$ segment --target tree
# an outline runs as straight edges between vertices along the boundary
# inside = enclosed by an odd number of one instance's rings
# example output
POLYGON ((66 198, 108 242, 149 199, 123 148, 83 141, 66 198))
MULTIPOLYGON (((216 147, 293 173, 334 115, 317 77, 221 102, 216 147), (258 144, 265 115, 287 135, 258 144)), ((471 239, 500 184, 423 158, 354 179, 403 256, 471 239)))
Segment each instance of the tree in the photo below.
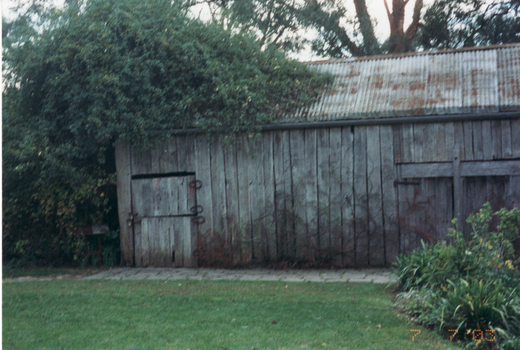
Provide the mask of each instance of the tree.
POLYGON ((375 35, 376 22, 369 12, 366 0, 352 0, 353 12, 346 8, 347 1, 333 0, 306 0, 296 1, 264 0, 210 0, 192 1, 186 0, 185 7, 203 2, 212 8, 213 18, 236 30, 255 31, 265 44, 275 45, 283 49, 296 51, 300 50, 305 42, 299 37, 304 30, 313 29, 317 32, 317 36, 311 43, 312 49, 317 55, 337 58, 352 56, 364 56, 414 51, 435 48, 449 48, 465 46, 497 44, 519 41, 519 0, 498 0, 492 3, 485 0, 463 0, 459 1, 437 0, 426 8, 422 0, 379 0, 386 11, 389 28, 389 35, 382 40, 375 35), (406 26, 407 13, 411 14, 411 22, 406 26))
POLYGON ((105 219, 111 209, 108 196, 114 181, 113 145, 116 140, 130 140, 135 144, 146 146, 161 137, 166 138, 169 130, 176 128, 200 127, 209 131, 223 128, 229 131, 254 128, 260 124, 276 122, 277 118, 313 101, 329 78, 311 71, 303 64, 287 59, 272 47, 261 51, 262 43, 245 34, 234 34, 215 24, 207 25, 187 17, 183 9, 165 0, 88 0, 84 2, 72 1, 63 9, 38 9, 38 16, 27 13, 22 19, 9 25, 3 43, 5 88, 3 93, 4 169, 4 244, 12 252, 30 238, 20 239, 28 225, 47 234, 46 243, 57 241, 60 252, 67 250, 78 255, 80 242, 73 229, 78 224, 92 224, 105 219))
POLYGON ((423 6, 422 0, 415 0, 413 23, 405 30, 404 25, 405 8, 409 0, 392 0, 392 10, 385 1, 391 31, 386 47, 379 43, 374 30, 375 24, 368 12, 366 0, 353 0, 355 11, 355 19, 348 20, 349 13, 341 1, 329 0, 305 0, 301 1, 265 0, 207 0, 199 2, 186 0, 185 6, 189 7, 203 2, 212 8, 213 19, 227 24, 234 29, 251 31, 255 29, 257 34, 265 44, 271 44, 283 49, 297 51, 302 48, 301 31, 307 29, 316 29, 319 35, 312 43, 313 51, 320 55, 336 57, 342 57, 347 55, 360 56, 379 54, 386 52, 399 52, 409 48, 419 25, 420 13, 423 6))
POLYGON ((465 0, 456 2, 445 0, 438 0, 427 9, 424 16, 424 23, 421 27, 418 36, 418 44, 425 49, 445 49, 508 43, 520 42, 520 0, 490 2, 482 0, 465 0))

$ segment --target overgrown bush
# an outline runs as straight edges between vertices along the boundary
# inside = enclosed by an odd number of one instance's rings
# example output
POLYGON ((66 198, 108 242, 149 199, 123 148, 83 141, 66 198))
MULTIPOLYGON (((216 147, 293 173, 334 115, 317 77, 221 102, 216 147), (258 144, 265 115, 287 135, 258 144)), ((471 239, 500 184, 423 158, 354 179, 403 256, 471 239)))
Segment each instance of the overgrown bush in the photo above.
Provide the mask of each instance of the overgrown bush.
POLYGON ((122 139, 143 148, 169 136, 172 129, 194 127, 209 131, 223 128, 231 132, 241 129, 257 130, 259 125, 276 122, 281 117, 315 101, 333 76, 312 71, 304 64, 287 58, 273 47, 262 48, 263 43, 251 35, 234 33, 216 24, 208 25, 193 19, 176 2, 159 0, 68 0, 60 10, 36 0, 14 21, 4 20, 2 45, 3 83, 2 125, 3 137, 3 239, 4 259, 30 263, 79 263, 82 259, 83 240, 74 233, 77 225, 108 223, 113 230, 117 228, 117 214, 110 223, 110 213, 116 213, 115 194, 108 197, 105 185, 110 183, 112 190, 115 170, 114 143, 122 139))
POLYGON ((515 259, 512 240, 518 237, 520 224, 520 210, 516 208, 509 210, 503 208, 493 214, 490 204, 486 203, 477 214, 471 214, 466 221, 471 224, 472 230, 467 240, 464 234, 456 229, 456 220, 448 235, 451 241, 432 244, 422 243, 422 246, 409 256, 399 256, 396 265, 401 291, 397 298, 396 305, 411 316, 414 321, 436 329, 454 339, 466 342, 466 348, 483 349, 517 349, 520 342, 520 273, 518 266, 520 259, 515 259), (495 229, 490 228, 494 215, 498 221, 495 229))

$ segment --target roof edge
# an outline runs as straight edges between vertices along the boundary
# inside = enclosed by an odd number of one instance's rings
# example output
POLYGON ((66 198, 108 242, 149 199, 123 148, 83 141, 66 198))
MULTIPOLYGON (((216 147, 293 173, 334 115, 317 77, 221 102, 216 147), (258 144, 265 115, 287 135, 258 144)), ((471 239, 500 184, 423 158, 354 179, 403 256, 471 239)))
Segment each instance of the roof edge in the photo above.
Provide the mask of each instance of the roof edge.
MULTIPOLYGON (((261 131, 289 130, 298 129, 323 128, 362 126, 387 125, 421 123, 454 122, 490 120, 520 119, 520 110, 514 111, 494 113, 477 113, 461 114, 405 117, 393 117, 377 119, 345 119, 330 121, 297 122, 287 123, 268 124, 260 126, 261 131)), ((170 135, 197 134, 207 133, 209 131, 195 128, 186 128, 184 129, 156 130, 157 133, 170 133, 170 135)), ((219 129, 208 130, 211 132, 230 132, 230 129, 218 128, 219 129)), ((245 127, 238 127, 238 132, 248 131, 249 129, 245 127)))
POLYGON ((449 54, 452 53, 493 50, 509 48, 520 48, 520 43, 512 43, 510 44, 504 44, 487 46, 473 47, 469 47, 457 49, 439 50, 426 51, 418 52, 412 52, 396 54, 355 57, 346 58, 338 59, 332 59, 311 61, 307 61, 301 62, 310 65, 337 63, 363 61, 376 60, 391 59, 416 56, 449 54))

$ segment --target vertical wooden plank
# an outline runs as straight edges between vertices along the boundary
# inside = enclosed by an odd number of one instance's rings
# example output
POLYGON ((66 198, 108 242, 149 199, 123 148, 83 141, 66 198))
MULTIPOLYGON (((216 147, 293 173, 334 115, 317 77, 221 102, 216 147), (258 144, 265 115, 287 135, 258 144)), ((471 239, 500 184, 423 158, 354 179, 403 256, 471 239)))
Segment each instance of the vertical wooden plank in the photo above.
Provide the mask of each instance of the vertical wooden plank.
MULTIPOLYGON (((184 253, 184 262, 185 266, 192 267, 197 267, 197 260, 194 255, 194 252, 197 248, 198 230, 197 225, 193 217, 187 217, 188 222, 185 225, 187 231, 186 232, 183 244, 187 245, 188 253, 184 253)), ((197 191, 198 190, 188 185, 191 183, 195 183, 196 177, 197 176, 191 175, 186 177, 187 185, 189 189, 188 196, 189 207, 197 205, 197 191)))
POLYGON ((172 222, 173 239, 175 243, 174 245, 175 257, 175 264, 174 262, 175 267, 185 267, 184 246, 182 220, 181 218, 177 218, 179 219, 172 222))
POLYGON ((141 233, 140 237, 141 247, 141 266, 146 267, 150 266, 150 227, 149 223, 150 219, 143 217, 141 223, 141 233))
POLYGON ((294 244, 295 258, 298 260, 302 260, 306 257, 303 255, 306 242, 306 223, 307 219, 306 204, 306 194, 305 171, 306 167, 305 148, 305 139, 303 130, 291 130, 289 135, 290 139, 291 163, 292 189, 292 193, 294 220, 294 232, 295 230, 294 244))
MULTIPOLYGON (((178 135, 172 137, 168 142, 168 150, 170 161, 168 170, 164 172, 180 172, 187 171, 186 166, 187 151, 186 146, 187 146, 186 139, 186 135, 178 135)), ((191 170, 194 171, 193 167, 191 170)))
POLYGON ((330 245, 331 263, 335 266, 342 266, 342 225, 341 221, 343 201, 342 200, 342 182, 341 178, 342 164, 342 128, 330 128, 330 146, 329 165, 330 169, 329 186, 330 199, 329 203, 330 211, 330 219, 329 223, 330 227, 330 245))
POLYGON ((367 180, 367 126, 355 127, 354 138, 354 202, 355 224, 355 245, 356 265, 361 266, 368 266, 369 262, 368 219, 368 203, 367 180))
POLYGON ((168 228, 167 233, 170 246, 169 252, 170 266, 172 267, 176 267, 176 253, 175 248, 176 250, 175 233, 175 225, 169 225, 168 228))
POLYGON ((484 160, 490 160, 494 159, 493 154, 493 139, 491 125, 491 121, 487 120, 483 120, 485 121, 482 121, 482 132, 483 154, 484 160))
POLYGON ((149 266, 156 266, 154 267, 160 266, 160 246, 159 248, 160 242, 160 234, 158 222, 160 218, 154 218, 147 220, 149 224, 149 240, 150 244, 149 266))
POLYGON ((473 148, 473 137, 472 122, 463 122, 463 137, 464 141, 460 144, 463 148, 463 152, 461 154, 461 160, 464 160, 469 161, 474 159, 473 148))
POLYGON ((134 258, 136 267, 142 267, 143 265, 143 258, 142 260, 143 253, 142 240, 143 238, 141 233, 142 233, 141 227, 142 225, 142 221, 137 221, 139 222, 134 222, 133 228, 134 230, 134 248, 135 256, 134 258))
POLYGON ((194 151, 195 135, 188 135, 183 139, 177 139, 177 147, 182 144, 182 151, 185 151, 185 159, 184 156, 181 152, 181 157, 178 166, 179 171, 191 172, 195 172, 195 149, 194 151))
POLYGON ((276 196, 276 227, 278 255, 279 259, 286 260, 291 259, 295 257, 295 247, 294 212, 292 204, 293 203, 292 196, 291 153, 290 146, 289 131, 281 131, 274 134, 274 157, 276 196))
POLYGON ((158 266, 159 258, 159 242, 160 232, 158 232, 158 218, 147 218, 146 221, 148 224, 147 230, 146 232, 149 238, 149 266, 158 266))
POLYGON ((483 160, 484 158, 483 136, 482 131, 482 122, 480 121, 474 121, 473 123, 472 121, 473 141, 473 148, 474 160, 483 160))
POLYGON ((210 145, 210 168, 212 208, 213 226, 213 231, 220 234, 223 239, 227 242, 228 241, 227 232, 228 232, 225 219, 227 215, 226 209, 225 186, 225 168, 223 147, 222 143, 223 139, 223 135, 217 135, 210 145))
POLYGON ((355 255, 356 251, 355 240, 355 215, 354 174, 354 127, 344 127, 341 131, 341 181, 342 219, 342 253, 343 265, 351 267, 356 264, 355 255))
POLYGON ((401 144, 402 142, 402 125, 392 125, 392 132, 393 150, 394 152, 393 157, 395 161, 395 165, 396 164, 404 162, 402 154, 403 153, 401 144))
POLYGON ((170 245, 166 241, 167 235, 168 219, 172 218, 159 218, 157 226, 158 227, 157 231, 157 235, 158 255, 156 258, 156 266, 166 267, 168 262, 166 258, 167 254, 167 246, 170 245))
POLYGON ((245 133, 238 136, 237 143, 237 172, 239 219, 240 231, 240 237, 239 241, 241 261, 243 263, 251 262, 252 256, 252 246, 251 233, 252 226, 249 195, 250 195, 249 187, 250 183, 249 167, 251 155, 250 139, 245 133))
POLYGON ((317 215, 316 236, 317 258, 321 260, 325 258, 330 251, 331 246, 330 225, 330 150, 330 130, 325 128, 317 130, 317 202, 317 215))
POLYGON ((499 120, 492 120, 491 123, 492 142, 493 146, 493 159, 501 159, 502 157, 502 140, 501 121, 499 120))
POLYGON ((436 234, 437 214, 435 205, 436 201, 435 180, 434 178, 428 178, 422 180, 423 196, 422 200, 423 202, 423 216, 420 221, 419 232, 416 242, 416 248, 421 246, 421 240, 425 241, 425 242, 433 240, 436 234))
MULTIPOLYGON (((407 208, 406 198, 407 196, 404 185, 398 183, 396 184, 397 204, 397 220, 399 239, 399 246, 398 250, 399 254, 406 254, 406 251, 408 236, 407 232, 405 228, 405 215, 407 208)), ((398 181, 402 180, 401 169, 399 166, 396 166, 396 172, 398 181)))
POLYGON ((381 167, 381 151, 380 126, 369 126, 367 129, 367 181, 368 207, 368 217, 369 261, 369 265, 374 266, 383 266, 385 263, 383 225, 382 190, 381 167))
POLYGON ((151 157, 150 161, 151 165, 150 173, 154 174, 158 174, 160 172, 159 168, 160 168, 162 152, 162 146, 160 142, 153 142, 152 146, 150 148, 150 153, 151 157))
POLYGON ((414 124, 402 124, 401 127, 401 134, 402 132, 401 141, 401 150, 402 162, 404 163, 415 162, 414 149, 415 149, 414 144, 414 124))
POLYGON ((133 232, 132 223, 129 219, 132 211, 131 202, 131 159, 130 152, 131 148, 129 144, 125 142, 117 142, 115 146, 115 153, 117 180, 118 215, 120 226, 120 238, 121 264, 124 266, 129 266, 133 265, 134 259, 133 232))
POLYGON ((274 168, 273 160, 274 156, 273 151, 273 136, 274 132, 265 132, 263 135, 263 161, 264 183, 265 204, 262 234, 262 239, 266 245, 265 260, 276 261, 277 255, 276 236, 274 215, 275 207, 275 191, 274 168))
POLYGON ((424 144, 424 138, 426 134, 426 128, 425 124, 419 123, 415 123, 417 124, 413 124, 413 152, 414 150, 413 157, 413 161, 417 163, 423 162, 424 144))
POLYGON ((171 235, 170 231, 172 230, 172 226, 168 220, 166 220, 166 221, 162 226, 163 233, 162 238, 162 242, 164 251, 163 260, 163 266, 170 267, 174 266, 173 265, 172 256, 173 249, 172 248, 173 245, 171 241, 171 235))
POLYGON ((423 203, 421 203, 422 197, 421 191, 423 184, 423 180, 420 179, 403 179, 400 172, 400 168, 397 169, 397 178, 401 181, 406 180, 410 183, 402 182, 397 186, 398 206, 398 215, 399 249, 401 254, 410 254, 416 246, 417 238, 417 228, 423 216, 423 203))
POLYGON ((132 147, 131 154, 132 159, 131 160, 132 171, 132 175, 147 174, 151 173, 151 152, 150 148, 143 149, 132 147))
POLYGON ((197 205, 196 198, 196 194, 197 190, 193 187, 190 186, 190 183, 195 181, 195 176, 191 175, 189 176, 184 176, 179 178, 180 181, 178 185, 179 189, 178 192, 183 195, 182 199, 185 203, 184 215, 189 214, 187 215, 193 214, 191 207, 192 208, 197 205))
POLYGON ((230 144, 225 146, 224 151, 225 185, 226 211, 226 226, 229 231, 229 237, 233 252, 233 259, 234 263, 240 263, 240 226, 238 202, 239 200, 237 171, 237 150, 236 139, 230 144))
POLYGON ((286 218, 287 214, 286 209, 286 187, 284 179, 284 165, 283 167, 284 158, 283 131, 278 131, 273 133, 273 150, 274 156, 273 160, 274 182, 275 189, 274 208, 275 231, 277 255, 276 259, 285 259, 287 254, 287 236, 286 238, 287 231, 286 218))
POLYGON ((183 266, 186 267, 191 267, 195 265, 194 261, 193 256, 194 247, 192 247, 192 242, 191 238, 192 236, 192 232, 191 217, 180 217, 174 219, 179 227, 180 235, 182 242, 183 266))
POLYGON ((508 201, 512 207, 520 207, 520 176, 516 175, 517 176, 510 176, 507 191, 507 197, 508 201))
POLYGON ((451 225, 451 221, 454 217, 453 212, 453 187, 452 189, 453 183, 452 178, 435 178, 436 184, 435 194, 436 198, 436 206, 438 222, 436 239, 440 241, 446 239, 448 230, 451 225))
POLYGON ((516 118, 516 119, 511 120, 511 136, 512 158, 520 158, 520 118, 516 118))
POLYGON ((423 156, 425 144, 424 143, 426 132, 426 128, 425 124, 419 123, 414 123, 413 126, 413 148, 414 152, 413 157, 413 162, 423 162, 423 156))
POLYGON ((286 217, 285 215, 286 225, 286 246, 287 258, 292 260, 296 259, 296 244, 297 234, 296 229, 295 208, 294 204, 295 200, 295 191, 299 190, 294 188, 293 179, 292 156, 292 145, 289 131, 282 131, 283 155, 283 174, 282 181, 285 185, 285 192, 286 198, 285 203, 286 217))
POLYGON ((196 178, 202 182, 202 187, 197 192, 197 204, 202 206, 204 211, 202 215, 204 216, 205 222, 199 226, 199 229, 202 234, 213 234, 214 230, 213 223, 213 217, 211 179, 210 168, 211 170, 209 143, 207 137, 203 135, 197 135, 194 141, 194 148, 195 168, 196 178))
POLYGON ((459 228, 463 228, 463 196, 462 179, 460 170, 460 166, 462 150, 462 136, 463 132, 461 123, 455 123, 455 142, 453 150, 453 164, 454 174, 453 178, 454 200, 454 214, 457 219, 459 228))
POLYGON ((434 123, 435 135, 435 139, 436 141, 434 151, 435 155, 433 161, 441 162, 442 161, 447 161, 452 157, 448 157, 446 153, 447 153, 446 142, 445 123, 434 123))
POLYGON ((502 158, 512 158, 512 142, 511 125, 511 121, 509 120, 502 120, 501 122, 502 144, 502 158))
POLYGON ((146 213, 142 210, 144 206, 145 207, 149 207, 150 205, 143 202, 150 200, 148 196, 144 196, 143 185, 145 184, 141 181, 133 180, 131 185, 132 187, 132 216, 133 220, 134 240, 134 252, 135 256, 134 258, 136 267, 140 267, 143 266, 143 241, 146 237, 142 231, 142 218, 146 213))
POLYGON ((261 139, 251 140, 251 151, 248 166, 248 173, 250 177, 249 181, 249 193, 252 229, 252 250, 253 258, 258 261, 263 261, 265 254, 265 242, 263 239, 262 235, 265 213, 265 195, 263 163, 263 144, 261 139))
POLYGON ((427 124, 422 124, 423 126, 422 130, 424 134, 423 135, 423 143, 422 162, 433 162, 436 157, 436 150, 437 138, 436 140, 437 133, 437 129, 436 124, 432 123, 425 123, 427 124))
POLYGON ((176 148, 171 146, 176 142, 175 138, 170 138, 165 140, 159 144, 161 154, 160 156, 158 173, 166 173, 175 172, 177 163, 176 154, 176 148))
POLYGON ((394 160, 393 156, 396 152, 393 148, 394 143, 388 142, 391 138, 396 136, 393 132, 391 126, 380 126, 381 144, 381 173, 382 187, 383 223, 385 258, 385 265, 389 266, 394 262, 399 252, 399 234, 397 224, 398 215, 397 212, 398 199, 394 182, 397 178, 396 168, 394 164, 394 160))
POLYGON ((190 232, 190 236, 189 237, 191 242, 190 247, 191 247, 190 252, 191 253, 186 262, 187 266, 192 267, 196 267, 198 266, 198 262, 194 254, 194 253, 197 248, 197 243, 198 233, 197 224, 190 218, 189 222, 186 224, 189 228, 190 232))
POLYGON ((170 238, 171 223, 168 221, 173 219, 171 218, 167 218, 162 220, 161 227, 161 231, 162 233, 161 238, 162 260, 162 266, 171 267, 173 263, 172 262, 172 246, 170 238))
POLYGON ((150 192, 148 195, 151 201, 151 205, 150 210, 146 213, 141 214, 144 216, 152 217, 161 215, 162 203, 162 198, 163 194, 162 192, 163 186, 160 184, 168 183, 167 179, 161 178, 153 178, 146 180, 141 180, 141 182, 148 182, 150 185, 150 192))
POLYGON ((164 215, 177 214, 186 214, 190 213, 186 199, 182 200, 182 196, 186 197, 188 190, 186 184, 186 188, 179 189, 179 186, 183 186, 182 182, 182 178, 166 178, 163 182, 163 188, 162 190, 163 200, 164 198, 162 207, 164 208, 164 215))
POLYGON ((317 192, 317 139, 317 131, 314 129, 307 129, 305 132, 305 167, 304 178, 305 188, 306 224, 306 234, 307 238, 305 243, 305 249, 310 255, 311 259, 316 259, 316 248, 319 248, 317 239, 318 233, 317 223, 318 219, 317 215, 318 213, 317 207, 318 203, 317 192))
POLYGON ((445 126, 446 148, 445 158, 442 160, 448 162, 452 162, 453 160, 453 149, 455 142, 455 132, 454 123, 445 123, 444 126, 445 126))

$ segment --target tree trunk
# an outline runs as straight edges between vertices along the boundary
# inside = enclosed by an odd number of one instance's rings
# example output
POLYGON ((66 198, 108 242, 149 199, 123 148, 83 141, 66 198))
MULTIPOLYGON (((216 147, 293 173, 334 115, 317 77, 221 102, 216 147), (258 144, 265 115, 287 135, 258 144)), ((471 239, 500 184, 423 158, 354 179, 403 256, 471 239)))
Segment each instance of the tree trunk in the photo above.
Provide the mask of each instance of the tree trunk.
POLYGON ((420 17, 423 6, 423 0, 416 0, 415 2, 412 22, 405 32, 404 30, 405 8, 409 1, 410 0, 392 0, 392 9, 391 13, 386 0, 384 2, 390 26, 390 35, 388 41, 389 46, 388 53, 400 53, 408 51, 415 36, 418 30, 420 17))

